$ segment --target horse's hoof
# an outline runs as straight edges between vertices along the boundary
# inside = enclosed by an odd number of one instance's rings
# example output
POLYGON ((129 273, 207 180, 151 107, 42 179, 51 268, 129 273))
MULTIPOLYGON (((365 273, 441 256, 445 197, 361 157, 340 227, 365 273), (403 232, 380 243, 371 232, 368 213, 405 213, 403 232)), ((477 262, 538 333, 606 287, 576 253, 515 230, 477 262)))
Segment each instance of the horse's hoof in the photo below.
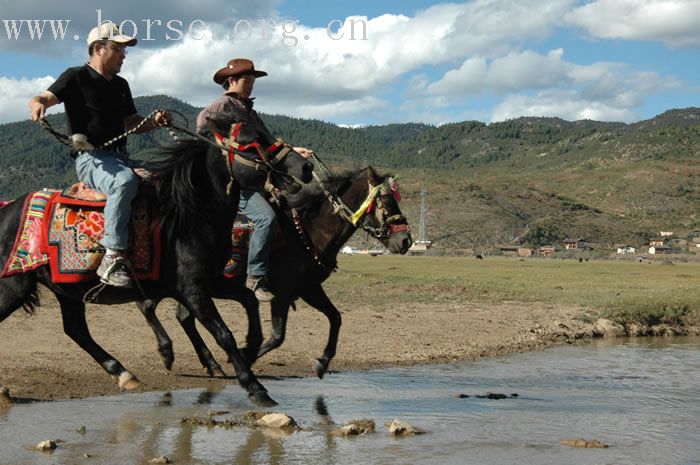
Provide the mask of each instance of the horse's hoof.
POLYGON ((222 378, 226 377, 226 375, 224 371, 220 368, 216 368, 212 370, 208 370, 210 376, 213 377, 218 378, 222 378))
POLYGON ((10 395, 9 389, 5 388, 6 387, 1 387, 0 390, 0 408, 8 407, 12 405, 13 401, 10 395))
POLYGON ((119 379, 118 383, 120 391, 130 391, 138 388, 142 385, 140 381, 133 375, 127 371, 126 371, 119 375, 119 379))
POLYGON ((257 406, 262 407, 272 407, 278 405, 278 403, 268 396, 267 391, 259 391, 254 393, 250 393, 249 396, 250 400, 257 406))
POLYGON ((319 358, 314 362, 314 366, 313 368, 315 373, 319 379, 323 379, 324 376, 326 372, 326 367, 319 358))
POLYGON ((174 357, 170 357, 162 355, 161 357, 164 365, 167 371, 171 371, 174 363, 174 357))

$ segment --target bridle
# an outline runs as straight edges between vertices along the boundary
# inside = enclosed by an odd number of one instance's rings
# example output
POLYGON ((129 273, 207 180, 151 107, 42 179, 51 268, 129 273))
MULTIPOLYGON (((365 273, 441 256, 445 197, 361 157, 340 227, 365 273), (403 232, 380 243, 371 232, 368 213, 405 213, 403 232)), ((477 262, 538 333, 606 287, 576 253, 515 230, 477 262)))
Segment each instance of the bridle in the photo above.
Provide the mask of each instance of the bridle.
MULTIPOLYGON (((323 181, 314 169, 313 175, 332 206, 335 213, 356 228, 360 228, 381 241, 396 233, 410 231, 405 216, 401 214, 390 215, 386 207, 384 199, 391 195, 398 202, 400 198, 397 185, 394 178, 385 179, 382 183, 376 186, 369 185, 368 195, 355 212, 349 208, 339 196, 330 192, 323 181), (368 222, 368 214, 373 212, 379 227, 372 227, 368 222)), ((314 159, 327 174, 331 173, 319 158, 313 155, 314 159)))
POLYGON ((405 216, 401 214, 390 215, 385 204, 386 199, 393 197, 398 202, 399 196, 396 184, 394 178, 389 178, 377 186, 370 186, 367 198, 357 210, 350 216, 350 221, 354 226, 359 227, 380 240, 389 238, 393 234, 401 232, 407 232, 409 229, 405 216), (369 215, 373 213, 379 225, 378 227, 371 226, 368 222, 369 215))
MULTIPOLYGON (((226 160, 231 180, 229 184, 233 183, 233 166, 235 162, 253 170, 265 172, 267 177, 264 188, 267 192, 276 198, 276 187, 272 182, 273 173, 299 184, 304 184, 301 180, 295 176, 281 171, 275 168, 293 149, 279 137, 265 149, 255 139, 246 145, 238 142, 243 123, 232 124, 227 137, 210 127, 214 136, 217 148, 220 148, 226 160), (255 150, 257 157, 249 160, 250 150, 255 150)), ((211 143, 208 139, 198 136, 204 139, 211 143)))

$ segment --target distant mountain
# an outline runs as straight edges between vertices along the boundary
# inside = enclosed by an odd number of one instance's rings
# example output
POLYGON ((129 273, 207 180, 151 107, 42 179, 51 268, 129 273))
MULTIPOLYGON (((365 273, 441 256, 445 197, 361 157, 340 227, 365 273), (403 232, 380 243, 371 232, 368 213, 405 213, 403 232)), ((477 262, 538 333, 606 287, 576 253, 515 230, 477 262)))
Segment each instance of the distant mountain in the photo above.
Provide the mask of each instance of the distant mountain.
MULTIPOLYGON (((590 242, 603 244, 625 242, 638 245, 661 230, 673 230, 679 233, 700 228, 700 108, 673 109, 651 119, 631 124, 585 120, 570 122, 557 118, 525 117, 487 125, 476 120, 436 126, 414 123, 348 128, 325 122, 277 115, 262 115, 271 130, 294 145, 311 147, 334 168, 352 168, 369 163, 398 174, 404 200, 402 207, 417 231, 421 186, 428 189, 427 236, 436 246, 451 249, 491 246, 515 240, 533 244, 560 241, 568 236, 581 237, 590 242)), ((28 190, 46 186, 57 187, 66 185, 75 179, 73 164, 65 148, 32 122, 26 121, 0 125, 0 198, 10 199, 28 190)), ((143 116, 160 107, 177 111, 176 120, 183 124, 183 117, 193 126, 200 109, 166 95, 136 98, 136 105, 143 116)), ((162 130, 129 138, 129 149, 134 156, 148 156, 148 152, 161 144, 172 143, 167 132, 162 130)), ((64 115, 53 115, 49 119, 53 126, 65 132, 64 115)), ((354 241, 365 241, 360 234, 354 241)))

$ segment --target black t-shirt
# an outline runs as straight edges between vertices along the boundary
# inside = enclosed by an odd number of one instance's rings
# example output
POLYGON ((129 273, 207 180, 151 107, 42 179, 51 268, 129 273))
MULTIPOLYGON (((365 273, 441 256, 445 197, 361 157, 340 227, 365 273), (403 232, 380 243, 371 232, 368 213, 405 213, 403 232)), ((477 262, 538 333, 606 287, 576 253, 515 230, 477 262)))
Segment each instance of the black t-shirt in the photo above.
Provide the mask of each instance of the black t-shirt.
MULTIPOLYGON (((124 118, 137 113, 127 81, 119 76, 115 76, 109 81, 87 64, 81 67, 68 68, 47 90, 53 93, 65 106, 69 129, 71 134, 81 133, 86 135, 90 143, 96 147, 119 135, 124 134, 124 118)), ((126 137, 115 143, 114 147, 124 147, 126 143, 126 137)))

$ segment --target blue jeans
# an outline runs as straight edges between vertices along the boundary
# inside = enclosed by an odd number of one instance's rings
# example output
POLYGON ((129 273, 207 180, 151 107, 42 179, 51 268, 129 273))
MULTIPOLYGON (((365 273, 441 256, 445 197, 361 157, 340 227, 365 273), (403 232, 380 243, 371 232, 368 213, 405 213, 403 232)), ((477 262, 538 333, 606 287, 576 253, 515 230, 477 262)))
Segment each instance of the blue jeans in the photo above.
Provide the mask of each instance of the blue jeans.
POLYGON ((115 250, 128 250, 130 245, 129 230, 129 224, 131 216, 131 204, 138 191, 140 179, 131 169, 128 155, 106 150, 94 150, 90 152, 81 152, 75 161, 78 179, 90 187, 108 195, 104 211, 105 221, 105 233, 101 243, 104 247, 115 250))
POLYGON ((247 269, 248 275, 261 276, 267 274, 268 264, 271 248, 271 242, 277 221, 275 212, 263 195, 257 192, 245 190, 241 190, 239 209, 254 222, 255 228, 250 240, 247 269))

